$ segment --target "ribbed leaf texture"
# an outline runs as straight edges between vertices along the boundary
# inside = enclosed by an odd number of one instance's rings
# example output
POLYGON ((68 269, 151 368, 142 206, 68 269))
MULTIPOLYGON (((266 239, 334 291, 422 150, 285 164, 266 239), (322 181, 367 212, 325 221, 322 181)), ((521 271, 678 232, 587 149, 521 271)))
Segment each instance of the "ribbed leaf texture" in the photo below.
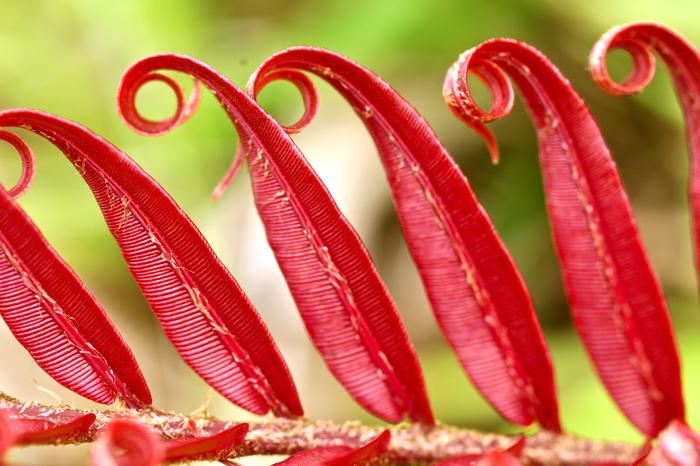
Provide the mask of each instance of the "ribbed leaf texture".
POLYGON ((360 466, 381 462, 381 456, 388 448, 391 438, 391 434, 389 430, 384 430, 371 441, 355 449, 345 446, 318 448, 302 451, 291 456, 285 460, 274 465, 278 466, 360 466))
POLYGON ((151 431, 149 427, 139 422, 125 419, 112 422, 103 429, 93 447, 91 453, 91 466, 156 466, 161 465, 165 457, 165 450, 163 442, 151 431))
POLYGON ((366 249, 352 227, 342 215, 326 188, 286 133, 254 100, 210 67, 189 57, 169 54, 150 57, 138 62, 127 71, 122 79, 119 96, 120 109, 124 119, 137 131, 148 134, 157 134, 182 122, 184 118, 176 116, 160 124, 145 121, 135 109, 134 100, 139 86, 151 79, 157 69, 184 72, 212 89, 238 130, 250 169, 256 205, 265 226, 267 237, 313 341, 333 373, 360 405, 378 417, 391 422, 398 422, 407 415, 413 420, 428 423, 433 421, 418 360, 393 302, 377 273, 366 249))
POLYGON ((383 163, 404 234, 440 326, 463 366, 479 390, 504 417, 517 424, 526 425, 536 420, 547 429, 560 430, 552 364, 528 293, 516 267, 470 187, 467 180, 420 114, 386 83, 373 73, 339 54, 319 48, 297 47, 277 53, 264 62, 251 79, 248 91, 254 96, 270 81, 282 79, 291 81, 301 90, 307 109, 302 120, 287 131, 298 131, 311 121, 316 109, 316 100, 313 85, 302 71, 314 73, 328 82, 347 99, 374 139, 383 163))
POLYGON ((1 408, 0 413, 0 459, 3 452, 12 445, 46 444, 50 443, 69 442, 74 438, 88 431, 95 422, 96 417, 93 413, 86 414, 80 413, 76 414, 66 411, 51 417, 36 416, 35 413, 6 408, 1 408))
POLYGON ((140 407, 151 402, 151 395, 133 354, 101 306, 76 275, 49 244, 21 207, 13 199, 13 195, 19 195, 29 184, 34 165, 31 151, 17 135, 0 130, 0 139, 10 142, 19 152, 24 162, 23 176, 17 187, 10 191, 0 188, 0 313, 17 340, 26 348, 34 360, 54 379, 71 390, 96 402, 111 404, 118 397, 131 407, 140 407))
POLYGON ((673 31, 661 25, 650 23, 633 23, 628 25, 615 27, 602 36, 593 48, 590 58, 590 71, 595 81, 604 91, 616 96, 633 94, 642 90, 653 79, 655 68, 655 60, 652 52, 656 52, 663 60, 671 73, 675 88, 685 116, 687 137, 691 156, 689 192, 696 269, 700 271, 700 74, 700 54, 695 47, 673 31), (607 70, 606 58, 609 51, 614 49, 622 49, 627 51, 633 59, 633 70, 623 83, 614 82, 607 70))
POLYGON ((654 436, 673 419, 682 419, 684 414, 678 357, 665 302, 640 240, 627 197, 614 164, 600 132, 585 104, 555 67, 539 52, 527 44, 507 39, 496 39, 484 43, 464 53, 449 71, 445 83, 445 97, 452 111, 491 142, 491 149, 495 152, 495 143, 484 123, 508 114, 513 102, 513 91, 508 80, 508 74, 519 88, 537 129, 547 205, 555 242, 563 272, 565 285, 577 328, 603 382, 625 415, 645 434, 654 436), (494 97, 492 109, 486 113, 473 102, 466 77, 472 71, 485 82, 494 97))
MULTIPOLYGON (((213 252, 201 234, 170 196, 130 158, 103 139, 81 126, 46 113, 30 110, 7 110, 0 113, 0 127, 19 126, 44 136, 62 150, 88 184, 96 199, 111 231, 118 243, 133 274, 159 319, 166 333, 186 362, 206 381, 228 399, 255 413, 262 414, 271 410, 280 416, 293 416, 303 414, 290 373, 264 323, 234 279, 213 252)), ((91 318, 80 317, 81 325, 93 325, 91 318)), ((65 280, 53 280, 56 287, 64 286, 65 280)))

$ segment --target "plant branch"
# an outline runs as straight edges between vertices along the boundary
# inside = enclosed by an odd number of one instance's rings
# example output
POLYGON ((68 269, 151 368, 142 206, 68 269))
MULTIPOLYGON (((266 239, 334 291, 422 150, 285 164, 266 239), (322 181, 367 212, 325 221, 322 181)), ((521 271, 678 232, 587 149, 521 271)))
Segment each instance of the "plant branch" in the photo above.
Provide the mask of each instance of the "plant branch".
MULTIPOLYGON (((358 447, 380 433, 385 428, 368 426, 357 423, 338 424, 325 421, 271 419, 263 421, 250 423, 250 429, 243 446, 236 452, 236 456, 279 454, 288 454, 313 448, 340 445, 358 447)), ((496 448, 505 449, 515 441, 512 437, 441 425, 427 426, 416 424, 403 424, 391 428, 392 438, 386 459, 390 463, 415 463, 425 464, 456 456, 479 453, 496 448)), ((195 434, 213 434, 236 423, 205 416, 188 416, 161 411, 155 409, 87 411, 64 406, 53 406, 34 402, 26 403, 0 393, 0 407, 9 408, 26 416, 50 419, 68 411, 77 414, 92 412, 97 415, 97 420, 90 430, 70 440, 74 444, 92 442, 101 428, 110 421, 121 418, 134 418, 146 423, 165 438, 179 438, 195 434)), ((610 463, 629 464, 637 457, 639 450, 635 445, 586 439, 569 435, 555 434, 544 431, 527 438, 524 459, 526 463, 547 466, 561 465, 565 466, 586 465, 593 463, 610 463)))

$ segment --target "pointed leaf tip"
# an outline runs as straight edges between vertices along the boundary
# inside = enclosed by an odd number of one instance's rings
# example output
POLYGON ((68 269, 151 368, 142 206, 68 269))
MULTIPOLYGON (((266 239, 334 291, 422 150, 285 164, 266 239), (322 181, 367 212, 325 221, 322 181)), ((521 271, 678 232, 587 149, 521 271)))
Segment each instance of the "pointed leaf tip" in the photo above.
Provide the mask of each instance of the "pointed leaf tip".
MULTIPOLYGON (((552 365, 530 298, 516 267, 462 173, 420 114, 386 83, 369 70, 334 52, 314 47, 294 47, 277 53, 266 60, 249 81, 249 92, 254 95, 281 72, 312 73, 327 81, 347 100, 366 126, 375 141, 387 176, 403 231, 439 324, 476 386, 504 417, 517 424, 527 425, 536 420, 546 428, 556 431, 560 429, 552 365)), ((499 100, 505 108, 512 104, 513 97, 506 77, 495 67, 490 74, 501 78, 499 100)), ((489 136, 494 162, 498 156, 495 140, 482 124, 483 136, 489 136)))
MULTIPOLYGON (((555 67, 539 52, 527 44, 507 39, 494 39, 464 53, 452 67, 446 78, 446 86, 457 99, 448 99, 448 105, 461 119, 478 124, 504 115, 509 107, 495 103, 496 111, 485 112, 476 105, 469 92, 467 76, 473 69, 486 68, 508 74, 519 87, 537 129, 547 205, 556 246, 563 271, 565 286, 577 328, 604 384, 625 415, 644 433, 653 437, 674 418, 683 419, 684 412, 678 356, 666 306, 661 290, 640 240, 628 200, 616 168, 597 126, 585 104, 555 67)), ((494 94, 505 95, 502 79, 487 81, 495 87, 494 94)))
MULTIPOLYGON (((84 127, 52 115, 32 110, 17 109, 0 112, 0 127, 21 127, 42 135, 61 149, 90 187, 111 232, 120 247, 132 273, 157 316, 167 335, 186 362, 206 381, 228 399, 257 414, 272 412, 281 416, 297 416, 303 413, 293 381, 286 365, 266 326, 231 274, 220 261, 199 231, 166 191, 125 154, 84 127)), ((110 402, 98 384, 76 372, 67 372, 89 386, 99 401, 110 402)), ((95 346, 103 354, 111 354, 113 338, 93 336, 95 346)), ((77 324, 91 322, 92 316, 82 300, 74 319, 77 324)), ((42 283, 50 294, 55 286, 61 293, 68 273, 64 272, 60 279, 42 283)), ((27 252, 26 257, 38 262, 37 271, 47 262, 34 252, 27 252)), ((128 358, 114 358, 107 367, 116 368, 128 364, 128 358)), ((9 231, 18 235, 23 233, 13 226, 9 231)), ((11 211, 1 208, 0 219, 11 211)), ((8 225, 15 225, 16 220, 7 218, 8 225)))
MULTIPOLYGON (((393 303, 358 235, 339 210, 328 191, 281 126, 270 117, 252 98, 210 67, 189 57, 178 55, 159 55, 140 60, 126 72, 122 80, 118 99, 123 117, 137 128, 141 123, 134 119, 133 96, 144 77, 158 70, 180 71, 188 74, 211 89, 222 104, 240 134, 241 148, 249 164, 256 204, 272 248, 312 339, 335 376, 365 409, 384 420, 397 422, 408 416, 413 420, 428 423, 434 422, 417 357, 393 303)), ((271 79, 288 79, 300 89, 307 107, 300 121, 291 127, 293 131, 303 127, 314 116, 317 96, 309 79, 298 72, 285 71, 272 75, 271 79)), ((237 155, 231 170, 217 190, 219 194, 239 167, 237 155)))

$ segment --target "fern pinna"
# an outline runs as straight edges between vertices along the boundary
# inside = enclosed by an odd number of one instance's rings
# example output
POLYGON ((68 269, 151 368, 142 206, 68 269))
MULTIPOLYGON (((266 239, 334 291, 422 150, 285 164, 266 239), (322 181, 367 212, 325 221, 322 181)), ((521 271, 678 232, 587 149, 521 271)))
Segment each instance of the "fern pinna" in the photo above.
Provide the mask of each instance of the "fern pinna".
MULTIPOLYGON (((629 203, 615 165, 589 110, 557 69, 535 48, 517 41, 496 38, 465 52, 447 73, 443 92, 451 110, 485 139, 494 160, 499 150, 485 123, 507 114, 515 101, 511 80, 518 86, 537 130, 548 212, 575 324, 605 387, 624 414, 649 440, 640 446, 582 439, 565 433, 560 425, 552 364, 527 289, 513 261, 457 165, 416 110, 372 72, 332 51, 300 46, 277 53, 261 64, 244 92, 210 67, 185 55, 161 54, 138 61, 122 77, 117 103, 125 122, 147 136, 165 133, 193 117, 203 84, 212 90, 238 131, 241 143, 232 165, 212 196, 220 197, 245 159, 249 164, 255 202, 271 247, 309 333, 331 372, 360 405, 382 420, 402 425, 384 428, 303 419, 303 409, 287 366, 255 308, 197 229, 166 191, 128 156, 83 126, 40 111, 20 109, 0 111, 0 128, 25 128, 48 139, 64 153, 90 188, 131 271, 171 342, 194 371, 230 401, 256 414, 271 413, 271 417, 245 424, 165 412, 151 406, 150 393, 130 350, 93 296, 49 245, 14 198, 30 186, 34 165, 32 152, 16 134, 0 129, 0 138, 14 146, 23 160, 23 176, 13 190, 0 189, 0 287, 0 312, 15 336, 44 370, 67 388, 100 403, 124 402, 122 409, 93 411, 23 402, 0 393, 0 454, 16 445, 94 442, 91 465, 148 465, 197 460, 234 464, 236 458, 254 454, 286 454, 285 465, 352 465, 410 463, 452 465, 563 465, 640 464, 688 466, 700 464, 700 437, 686 424, 678 358, 665 300, 640 240, 629 203), (319 101, 308 72, 326 80, 350 103, 375 141, 390 186, 400 223, 437 321, 473 384, 504 418, 518 425, 540 424, 538 433, 512 438, 435 424, 416 355, 394 303, 360 239, 289 135, 312 123, 319 101), (266 83, 287 80, 299 89, 306 107, 302 119, 283 128, 254 100, 266 83), (135 108, 136 93, 144 83, 158 79, 176 92, 176 115, 164 121, 147 121, 135 108), (483 111, 472 100, 468 77, 471 72, 485 82, 493 98, 491 110, 483 111), (185 73, 196 81, 189 100, 167 71, 185 73)), ((691 150, 695 156, 696 102, 700 95, 693 66, 700 65, 698 53, 677 35, 658 25, 642 24, 613 30, 593 49, 591 69, 599 84, 616 94, 638 91, 651 77, 654 60, 647 46, 657 50, 672 69, 688 119, 691 150), (614 46, 631 51, 636 67, 626 84, 613 83, 605 69, 605 53, 614 46)))

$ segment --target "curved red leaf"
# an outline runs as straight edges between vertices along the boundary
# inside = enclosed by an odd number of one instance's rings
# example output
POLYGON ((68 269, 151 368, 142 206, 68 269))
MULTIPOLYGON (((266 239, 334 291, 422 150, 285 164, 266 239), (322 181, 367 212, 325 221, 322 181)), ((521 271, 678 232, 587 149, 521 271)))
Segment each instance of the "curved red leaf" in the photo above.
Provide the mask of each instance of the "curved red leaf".
POLYGON ((391 439, 391 434, 389 430, 385 430, 372 440, 358 448, 354 449, 346 446, 327 447, 317 448, 299 452, 282 461, 274 464, 277 466, 362 466, 380 459, 382 454, 387 450, 391 439))
POLYGON ((157 466, 163 462, 165 455, 163 443, 146 425, 135 421, 125 419, 111 422, 103 430, 94 445, 91 452, 91 466, 157 466))
POLYGON ((86 432, 92 427, 96 420, 95 414, 89 413, 76 413, 67 411, 48 416, 43 416, 27 411, 5 408, 0 408, 0 452, 3 452, 2 445, 8 446, 7 441, 11 444, 23 445, 36 444, 48 444, 60 442, 68 442, 86 432))
POLYGON ((118 395, 129 407, 139 407, 151 403, 151 395, 133 354, 101 306, 76 275, 51 247, 23 210, 12 198, 28 187, 34 167, 31 151, 17 135, 0 130, 0 139, 10 142, 23 157, 23 175, 17 187, 9 192, 0 186, 0 313, 17 340, 25 347, 36 362, 54 379, 71 390, 96 402, 113 403, 118 395))
POLYGON ((135 278, 158 317, 164 330, 183 358, 201 377, 228 399, 253 412, 262 414, 271 409, 277 415, 291 416, 303 414, 290 373, 264 323, 234 279, 187 216, 167 193, 131 159, 106 141, 83 127, 52 115, 32 110, 7 110, 0 113, 0 127, 19 126, 42 135, 61 149, 83 177, 93 192, 110 230, 117 241, 135 278))
MULTIPOLYGON (((628 95, 641 91, 653 77, 655 68, 654 51, 663 59, 670 71, 685 117, 687 135, 691 159, 691 167, 689 193, 693 232, 696 270, 700 271, 700 52, 682 37, 664 26, 652 23, 633 23, 628 25, 613 28, 601 37, 592 50, 590 58, 590 70, 595 81, 603 90, 613 95, 628 95), (623 84, 614 82, 608 72, 606 62, 607 53, 614 49, 624 49, 632 56, 634 68, 623 84)), ((700 273, 698 279, 700 284, 700 273)))
POLYGON ((673 419, 684 417, 678 357, 665 302, 640 240, 627 198, 615 166, 598 128, 584 103, 554 66, 538 51, 523 42, 497 38, 465 52, 450 70, 445 82, 445 96, 452 111, 482 134, 488 134, 485 123, 508 113, 513 102, 513 91, 506 76, 510 75, 520 89, 537 130, 547 203, 553 234, 564 276, 565 285, 577 328, 603 382, 625 415, 644 433, 653 436, 673 419), (470 71, 476 72, 487 84, 495 97, 492 109, 488 114, 476 106, 469 92, 467 77, 470 71))
POLYGON ((467 180, 420 114, 386 83, 370 71, 342 56, 328 50, 306 47, 296 47, 277 53, 264 62, 250 80, 249 90, 254 96, 270 81, 280 79, 291 80, 302 92, 307 110, 302 120, 289 130, 298 131, 313 118, 317 105, 312 85, 301 71, 312 72, 327 81, 348 100, 374 139, 383 163, 406 240, 441 328, 475 385, 503 416, 515 423, 526 425, 536 420, 548 429, 560 430, 552 364, 528 293, 516 267, 470 187, 467 180))
POLYGON ((224 459, 232 455, 237 447, 242 444, 248 431, 248 424, 243 423, 224 430, 218 433, 201 437, 192 437, 168 440, 164 440, 165 455, 165 459, 169 462, 204 460, 224 459))
MULTIPOLYGON (((134 100, 139 86, 148 80, 154 71, 164 69, 187 73, 212 89, 238 130, 250 168, 256 205, 265 226, 268 239, 313 341, 332 372, 359 404, 375 415, 388 421, 399 422, 406 414, 414 420, 429 423, 433 421, 418 360, 393 302, 375 269, 367 251, 354 230, 341 213, 327 190, 283 129, 250 97, 210 67, 189 57, 169 54, 149 57, 134 64, 122 78, 118 100, 123 118, 138 131, 148 133, 150 124, 135 111, 134 100)), ((178 124, 183 120, 177 115, 168 121, 178 124)))

